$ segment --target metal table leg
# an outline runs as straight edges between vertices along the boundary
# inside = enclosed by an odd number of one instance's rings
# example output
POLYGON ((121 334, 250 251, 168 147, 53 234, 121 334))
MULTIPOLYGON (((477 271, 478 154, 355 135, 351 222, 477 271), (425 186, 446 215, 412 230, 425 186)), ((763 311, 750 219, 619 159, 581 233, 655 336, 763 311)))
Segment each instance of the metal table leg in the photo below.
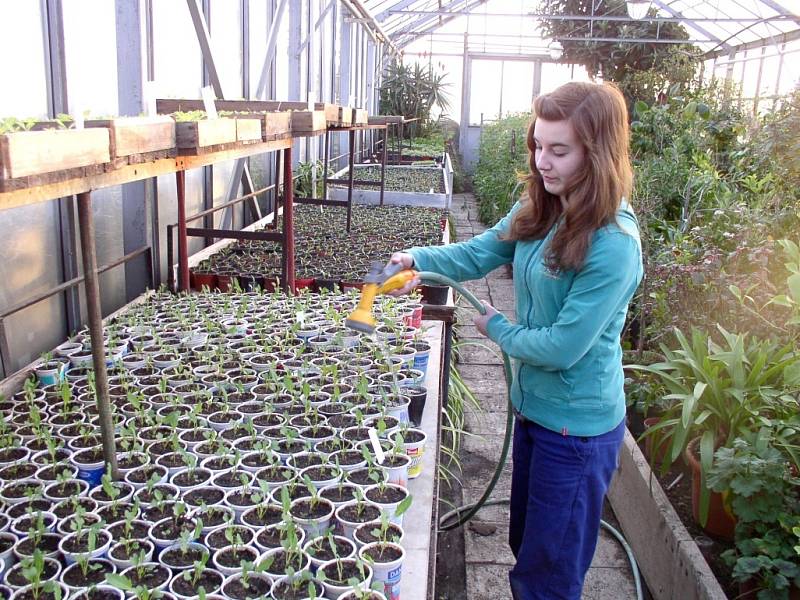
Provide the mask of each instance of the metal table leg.
POLYGON ((351 229, 352 211, 353 179, 354 181, 354 162, 355 140, 355 131, 351 129, 349 133, 348 183, 347 202, 347 218, 346 229, 349 234, 351 229))
POLYGON ((186 227, 185 186, 185 171, 176 171, 177 199, 178 207, 178 250, 179 272, 179 280, 178 291, 188 291, 189 287, 188 246, 186 227))
POLYGON ((284 155, 283 163, 284 169, 284 191, 283 214, 283 224, 284 246, 283 250, 284 264, 284 280, 286 290, 292 293, 296 293, 295 281, 294 239, 293 218, 293 184, 291 146, 283 151, 284 155))

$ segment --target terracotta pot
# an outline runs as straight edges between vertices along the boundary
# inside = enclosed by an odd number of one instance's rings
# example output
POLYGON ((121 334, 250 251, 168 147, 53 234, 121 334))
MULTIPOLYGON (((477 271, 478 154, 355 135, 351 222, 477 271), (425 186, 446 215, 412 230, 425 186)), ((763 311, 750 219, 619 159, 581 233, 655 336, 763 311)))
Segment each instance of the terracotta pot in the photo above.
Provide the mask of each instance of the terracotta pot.
POLYGON ((232 285, 233 275, 220 273, 216 275, 216 286, 220 292, 225 292, 229 291, 232 285))
POLYGON ((312 292, 314 283, 314 278, 304 278, 297 277, 295 280, 295 290, 307 289, 312 292))
POLYGON ((199 291, 205 286, 212 290, 217 286, 217 278, 215 274, 206 272, 202 272, 190 271, 190 285, 192 289, 199 291))
MULTIPOLYGON (((703 527, 704 531, 718 538, 728 541, 733 541, 736 521, 734 517, 726 510, 721 493, 710 491, 709 506, 707 523, 703 527)), ((700 523, 701 467, 698 456, 696 454, 700 438, 695 438, 688 444, 684 454, 685 459, 692 471, 692 501, 693 517, 698 524, 700 523)))

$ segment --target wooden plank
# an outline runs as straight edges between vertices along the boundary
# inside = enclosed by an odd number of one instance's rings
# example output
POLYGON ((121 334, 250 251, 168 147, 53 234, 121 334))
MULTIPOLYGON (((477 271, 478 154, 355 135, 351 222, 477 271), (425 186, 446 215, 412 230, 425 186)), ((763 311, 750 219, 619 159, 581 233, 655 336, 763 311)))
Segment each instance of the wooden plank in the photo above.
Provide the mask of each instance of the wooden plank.
POLYGON ((193 150, 206 147, 235 143, 237 139, 236 119, 220 118, 195 121, 181 122, 176 122, 176 143, 178 148, 182 150, 186 149, 193 150))
POLYGON ((3 179, 11 179, 101 164, 110 162, 110 153, 109 130, 104 128, 75 130, 71 129, 17 132, 0 135, 0 161, 3 179))
POLYGON ((108 128, 110 136, 110 154, 112 160, 133 155, 160 151, 175 148, 176 143, 175 122, 172 118, 165 116, 157 116, 153 117, 121 117, 110 119, 100 119, 86 121, 85 126, 89 128, 108 128))
POLYGON ((0 192, 0 210, 8 209, 89 191, 141 180, 178 171, 197 168, 219 162, 285 149, 291 147, 291 139, 282 139, 265 142, 243 145, 236 147, 210 151, 202 154, 158 159, 140 164, 131 164, 109 171, 100 171, 91 175, 81 174, 67 180, 0 192))
POLYGON ((256 141, 259 142, 262 140, 262 122, 265 121, 261 118, 236 118, 236 135, 237 141, 247 143, 256 141))
POLYGON ((726 596, 710 569, 693 538, 681 521, 630 433, 627 429, 619 457, 619 466, 608 492, 608 499, 620 524, 623 534, 632 548, 641 571, 655 600, 724 600, 726 596))

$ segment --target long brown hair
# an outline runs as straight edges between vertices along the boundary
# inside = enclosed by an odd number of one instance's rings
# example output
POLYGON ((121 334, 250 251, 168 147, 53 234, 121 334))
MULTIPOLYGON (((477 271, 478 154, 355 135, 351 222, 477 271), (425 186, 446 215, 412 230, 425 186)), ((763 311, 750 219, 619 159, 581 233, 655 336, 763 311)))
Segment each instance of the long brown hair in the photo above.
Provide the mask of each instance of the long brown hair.
POLYGON ((546 257, 546 265, 553 270, 579 270, 582 266, 594 231, 613 220, 621 199, 630 197, 633 175, 629 157, 629 131, 626 105, 623 95, 615 85, 570 82, 550 93, 537 97, 534 102, 534 117, 528 128, 527 137, 530 173, 524 177, 527 197, 511 222, 508 240, 543 239, 563 214, 563 219, 549 245, 546 257), (584 166, 572 188, 567 191, 569 200, 564 211, 559 197, 546 191, 535 161, 534 127, 537 118, 552 121, 569 120, 585 150, 584 166))

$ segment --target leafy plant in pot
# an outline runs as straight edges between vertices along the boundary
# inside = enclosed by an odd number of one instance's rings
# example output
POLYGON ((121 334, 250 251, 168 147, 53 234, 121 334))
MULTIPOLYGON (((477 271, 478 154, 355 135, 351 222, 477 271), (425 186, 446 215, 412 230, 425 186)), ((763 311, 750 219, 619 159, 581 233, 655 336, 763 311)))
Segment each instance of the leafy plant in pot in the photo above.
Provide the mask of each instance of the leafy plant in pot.
POLYGON ((208 554, 204 553, 199 560, 195 561, 194 565, 175 576, 169 586, 171 591, 180 598, 193 598, 218 591, 221 587, 223 582, 223 576, 215 569, 207 568, 208 554))
POLYGON ((67 596, 67 590, 61 583, 53 579, 43 579, 45 572, 45 557, 43 553, 37 550, 32 557, 26 560, 22 569, 24 577, 29 584, 17 591, 14 595, 15 600, 60 600, 67 596))
POLYGON ((720 516, 720 521, 708 521, 711 495, 706 482, 716 449, 730 446, 736 437, 744 437, 771 419, 789 418, 795 409, 787 399, 800 388, 800 356, 791 345, 782 346, 774 342, 750 338, 745 334, 733 334, 718 326, 723 344, 716 343, 708 333, 694 329, 690 341, 679 329, 674 331, 679 347, 674 350, 661 346, 665 360, 651 365, 627 365, 627 369, 644 371, 655 375, 670 393, 664 397, 673 403, 659 423, 648 429, 644 435, 660 435, 668 446, 667 457, 662 467, 662 473, 682 454, 693 468, 693 509, 695 518, 712 534, 733 539, 734 520, 726 517, 721 498, 714 498, 715 516, 720 516))
MULTIPOLYGON (((732 509, 737 518, 735 532, 735 548, 726 551, 722 555, 727 564, 733 567, 733 578, 740 583, 740 591, 744 593, 749 586, 758 591, 757 599, 786 598, 800 591, 800 480, 787 463, 785 455, 774 446, 774 440, 767 427, 747 439, 736 438, 731 446, 718 449, 708 479, 710 487, 719 492, 730 492, 732 509)), ((753 594, 741 596, 747 598, 756 598, 753 594)))
POLYGON ((268 558, 255 563, 247 561, 242 563, 240 572, 230 575, 223 584, 222 592, 225 596, 234 600, 247 600, 255 598, 268 598, 272 585, 272 579, 265 573, 271 565, 272 559, 268 558))
POLYGON ((309 537, 316 537, 326 531, 329 526, 334 513, 334 506, 330 501, 320 496, 319 492, 312 482, 306 477, 304 482, 309 493, 307 497, 298 498, 291 502, 289 512, 292 516, 306 532, 309 537))
POLYGON ((317 579, 323 584, 327 598, 338 598, 343 594, 354 589, 368 590, 372 577, 372 568, 359 559, 353 558, 335 558, 322 564, 316 573, 317 579))

